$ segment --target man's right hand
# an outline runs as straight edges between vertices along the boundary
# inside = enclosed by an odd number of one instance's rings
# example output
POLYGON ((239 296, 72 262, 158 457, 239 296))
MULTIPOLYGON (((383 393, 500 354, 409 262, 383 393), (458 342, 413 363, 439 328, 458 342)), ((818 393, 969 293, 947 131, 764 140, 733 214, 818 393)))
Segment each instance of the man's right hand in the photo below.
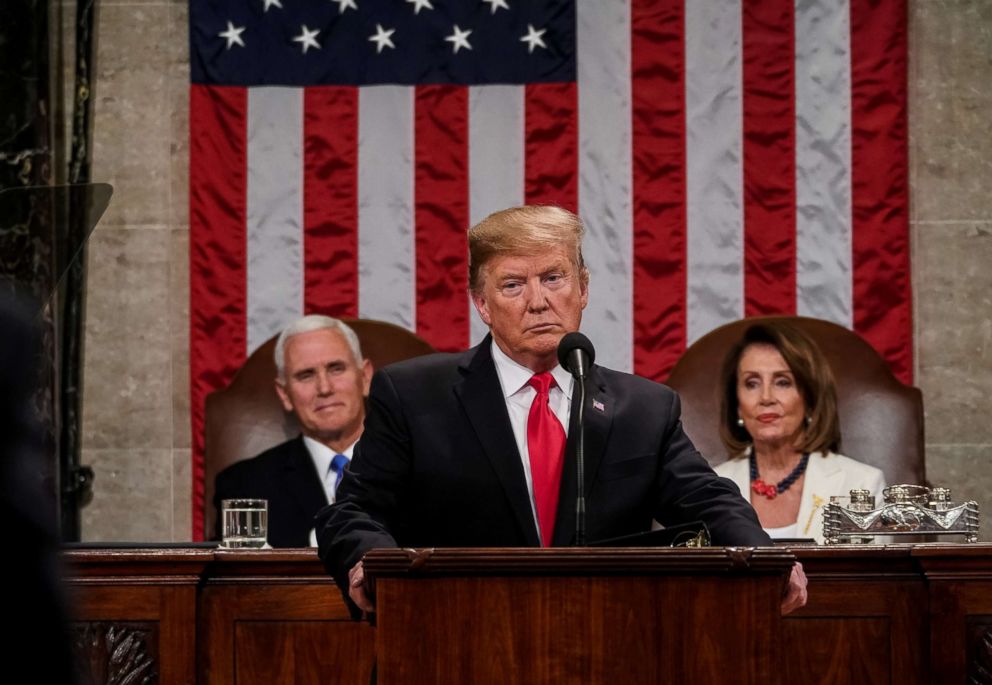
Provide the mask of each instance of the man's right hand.
POLYGON ((349 583, 348 594, 352 601, 364 612, 371 613, 375 611, 374 605, 368 593, 364 575, 363 565, 360 560, 355 566, 350 569, 348 575, 349 583))

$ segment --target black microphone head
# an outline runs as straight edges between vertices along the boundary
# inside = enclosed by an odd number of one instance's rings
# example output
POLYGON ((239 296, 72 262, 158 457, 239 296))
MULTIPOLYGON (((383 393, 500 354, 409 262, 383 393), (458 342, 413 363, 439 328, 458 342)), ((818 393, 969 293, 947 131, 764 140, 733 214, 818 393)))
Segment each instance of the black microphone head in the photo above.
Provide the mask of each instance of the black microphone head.
POLYGON ((594 348, 590 340, 583 334, 579 332, 572 332, 567 334, 560 340, 558 348, 558 357, 560 364, 573 375, 577 371, 573 367, 572 361, 574 357, 572 353, 576 351, 581 351, 587 358, 587 364, 591 365, 595 358, 595 353, 594 348))

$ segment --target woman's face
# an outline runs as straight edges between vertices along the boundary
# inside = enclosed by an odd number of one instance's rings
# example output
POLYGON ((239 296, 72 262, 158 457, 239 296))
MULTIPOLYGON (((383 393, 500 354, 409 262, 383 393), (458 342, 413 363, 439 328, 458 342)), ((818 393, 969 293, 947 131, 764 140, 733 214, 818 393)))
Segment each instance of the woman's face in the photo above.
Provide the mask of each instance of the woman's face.
POLYGON ((745 348, 739 362, 737 376, 738 413, 753 441, 756 451, 760 453, 766 448, 775 448, 784 444, 795 445, 802 432, 806 409, 792 372, 779 351, 771 344, 752 344, 745 348))

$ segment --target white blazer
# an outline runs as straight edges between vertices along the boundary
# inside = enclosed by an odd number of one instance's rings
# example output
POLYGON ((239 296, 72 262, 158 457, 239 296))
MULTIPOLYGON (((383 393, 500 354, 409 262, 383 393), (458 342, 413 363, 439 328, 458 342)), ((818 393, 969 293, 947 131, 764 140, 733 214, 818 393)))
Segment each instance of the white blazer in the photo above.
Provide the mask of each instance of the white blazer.
MULTIPOLYGON (((876 506, 881 502, 885 481, 881 470, 847 457, 830 452, 825 455, 816 451, 810 455, 805 476, 797 521, 797 535, 812 538, 819 544, 824 544, 822 509, 832 495, 848 495, 851 489, 859 488, 868 489, 875 496, 876 506)), ((717 474, 735 482, 745 498, 751 503, 749 462, 747 458, 730 459, 714 468, 717 474)))

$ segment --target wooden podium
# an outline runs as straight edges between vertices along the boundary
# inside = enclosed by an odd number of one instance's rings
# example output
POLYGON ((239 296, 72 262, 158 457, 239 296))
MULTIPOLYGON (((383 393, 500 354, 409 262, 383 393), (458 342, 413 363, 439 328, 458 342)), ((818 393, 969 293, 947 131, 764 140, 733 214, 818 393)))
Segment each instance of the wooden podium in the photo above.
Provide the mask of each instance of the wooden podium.
POLYGON ((375 549, 364 558, 365 571, 374 581, 377 605, 378 681, 379 685, 546 683, 575 683, 613 685, 669 683, 733 683, 763 685, 779 682, 782 624, 779 609, 783 587, 795 558, 788 550, 772 548, 553 548, 545 549, 375 549))

